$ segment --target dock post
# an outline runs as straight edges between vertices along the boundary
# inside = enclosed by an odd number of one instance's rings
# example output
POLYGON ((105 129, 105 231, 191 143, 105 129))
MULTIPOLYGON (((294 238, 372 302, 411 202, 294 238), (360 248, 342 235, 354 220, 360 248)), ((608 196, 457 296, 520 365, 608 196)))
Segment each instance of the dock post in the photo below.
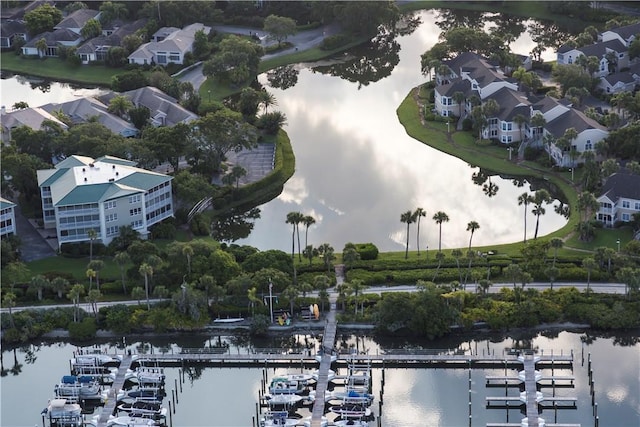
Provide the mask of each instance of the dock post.
MULTIPOLYGON (((167 403, 169 404, 169 414, 170 426, 172 426, 172 415, 171 406, 171 402, 167 403)), ((175 409, 175 406, 174 407, 175 409)))
POLYGON ((172 390, 172 400, 174 404, 174 410, 175 408, 176 401, 175 396, 175 390, 172 390))
POLYGON ((182 389, 183 382, 181 380, 180 383, 180 392, 181 394, 183 390, 182 389))
POLYGON ((255 423, 256 421, 255 416, 252 416, 252 427, 255 427, 256 424, 255 423))
POLYGON ((176 402, 179 403, 178 392, 177 393, 178 388, 177 381, 178 383, 177 379, 174 379, 175 387, 176 402))

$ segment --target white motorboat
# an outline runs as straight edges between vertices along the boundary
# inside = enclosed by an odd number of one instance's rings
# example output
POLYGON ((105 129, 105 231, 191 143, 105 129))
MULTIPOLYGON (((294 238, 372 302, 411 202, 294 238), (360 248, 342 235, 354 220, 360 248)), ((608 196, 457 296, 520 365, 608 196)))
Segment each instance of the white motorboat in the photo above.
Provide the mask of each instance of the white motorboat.
POLYGON ((144 388, 140 388, 136 390, 129 391, 127 394, 128 397, 135 398, 141 400, 162 400, 166 395, 165 390, 160 388, 154 387, 146 387, 144 388))
POLYGON ((160 401, 136 400, 130 403, 124 402, 119 404, 117 407, 118 410, 129 413, 133 416, 140 415, 148 415, 151 417, 166 417, 168 411, 162 405, 160 401))
POLYGON ((273 406, 293 406, 300 402, 303 398, 302 396, 295 394, 273 394, 271 395, 267 394, 262 397, 268 405, 273 406))
POLYGON ((281 426, 290 427, 297 426, 299 421, 298 419, 289 418, 289 415, 287 411, 268 411, 260 420, 259 427, 272 427, 281 426))
POLYGON ((334 426, 339 427, 369 427, 369 422, 364 420, 358 419, 343 419, 339 420, 333 422, 334 426))
POLYGON ((82 415, 82 409, 80 405, 63 398, 49 400, 47 407, 41 413, 43 417, 49 420, 49 425, 59 427, 81 427, 83 422, 82 415))
POLYGON ((300 380, 295 378, 293 375, 279 375, 273 377, 270 383, 269 388, 269 393, 274 395, 279 394, 299 394, 303 392, 308 380, 311 379, 311 376, 308 377, 300 374, 300 380))
POLYGON ((133 427, 161 426, 163 421, 160 421, 148 418, 138 417, 124 416, 111 418, 107 423, 108 427, 114 426, 133 427))
POLYGON ((84 354, 82 355, 78 355, 71 359, 71 364, 75 366, 104 366, 108 364, 116 364, 120 362, 120 360, 104 354, 84 354))
POLYGON ((341 416, 341 418, 350 419, 366 418, 372 416, 371 410, 365 406, 361 404, 345 402, 344 403, 330 407, 330 411, 341 416))
POLYGON ((54 392, 57 398, 69 398, 89 400, 101 400, 101 388, 99 383, 95 381, 92 377, 84 376, 64 375, 59 384, 54 385, 54 392))
POLYGON ((166 376, 165 375, 163 369, 155 368, 140 367, 135 371, 134 375, 136 378, 138 383, 141 387, 148 386, 154 386, 158 387, 164 385, 166 376))
POLYGON ((374 399, 374 395, 361 390, 348 389, 344 391, 335 391, 331 392, 330 398, 325 400, 330 401, 339 401, 343 403, 350 403, 363 405, 368 406, 372 403, 374 399))

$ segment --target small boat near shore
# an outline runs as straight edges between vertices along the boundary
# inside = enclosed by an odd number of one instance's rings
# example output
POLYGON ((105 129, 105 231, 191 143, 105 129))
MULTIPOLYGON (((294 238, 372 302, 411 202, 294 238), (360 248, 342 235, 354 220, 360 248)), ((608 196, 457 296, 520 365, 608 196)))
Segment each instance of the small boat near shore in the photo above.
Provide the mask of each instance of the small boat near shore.
POLYGON ((101 385, 91 377, 87 376, 64 375, 60 382, 54 386, 54 393, 57 398, 70 398, 86 400, 101 400, 101 385))
POLYGON ((48 419, 50 427, 81 427, 83 423, 82 412, 81 406, 73 401, 62 398, 57 398, 49 401, 47 407, 42 412, 43 419, 48 419))
POLYGON ((245 319, 241 317, 237 317, 239 318, 218 318, 214 320, 213 319, 213 323, 236 323, 244 321, 245 319))
POLYGON ((156 400, 155 401, 141 400, 136 400, 130 403, 124 402, 119 404, 116 408, 120 411, 128 413, 133 416, 140 415, 144 415, 152 418, 155 417, 161 418, 167 416, 167 409, 163 407, 161 402, 156 400))
POLYGON ((276 427, 280 426, 289 427, 297 426, 300 420, 293 418, 289 418, 289 415, 287 411, 270 411, 266 413, 261 417, 259 425, 261 427, 276 427))

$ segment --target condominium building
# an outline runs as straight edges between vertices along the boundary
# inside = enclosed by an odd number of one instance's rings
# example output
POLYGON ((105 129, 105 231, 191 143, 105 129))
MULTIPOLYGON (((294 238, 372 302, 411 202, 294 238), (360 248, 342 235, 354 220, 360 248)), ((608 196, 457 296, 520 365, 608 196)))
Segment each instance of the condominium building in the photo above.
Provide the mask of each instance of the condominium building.
POLYGON ((16 204, 4 198, 0 197, 0 238, 7 236, 15 235, 16 233, 15 208, 16 204))
POLYGON ((89 241, 90 230, 96 231, 96 240, 106 245, 119 234, 120 227, 130 226, 145 239, 149 232, 149 227, 173 215, 173 208, 171 182, 173 177, 135 167, 135 162, 110 156, 104 156, 97 159, 75 155, 67 158, 51 169, 37 171, 38 182, 41 193, 44 227, 56 229, 58 244, 76 242, 89 241))

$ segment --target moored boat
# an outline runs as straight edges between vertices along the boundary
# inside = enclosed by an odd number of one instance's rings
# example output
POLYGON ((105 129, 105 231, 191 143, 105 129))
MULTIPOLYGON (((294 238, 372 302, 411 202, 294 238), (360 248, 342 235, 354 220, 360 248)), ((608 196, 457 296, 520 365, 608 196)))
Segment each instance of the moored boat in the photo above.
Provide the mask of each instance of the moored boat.
POLYGON ((290 427, 298 425, 298 420, 293 418, 289 418, 289 415, 287 411, 269 411, 263 415, 260 420, 260 427, 272 427, 281 426, 290 427))
POLYGON ((83 422, 82 415, 82 408, 78 403, 62 398, 57 398, 49 401, 47 406, 41 413, 43 417, 49 421, 49 427, 81 427, 83 422))
POLYGON ((64 375, 59 384, 54 385, 54 392, 57 398, 71 398, 87 400, 101 400, 101 389, 100 384, 91 377, 87 376, 64 375))
POLYGON ((272 378, 269 387, 269 393, 274 394, 301 394, 304 390, 308 380, 312 378, 301 375, 300 380, 295 378, 289 375, 280 375, 272 378))

